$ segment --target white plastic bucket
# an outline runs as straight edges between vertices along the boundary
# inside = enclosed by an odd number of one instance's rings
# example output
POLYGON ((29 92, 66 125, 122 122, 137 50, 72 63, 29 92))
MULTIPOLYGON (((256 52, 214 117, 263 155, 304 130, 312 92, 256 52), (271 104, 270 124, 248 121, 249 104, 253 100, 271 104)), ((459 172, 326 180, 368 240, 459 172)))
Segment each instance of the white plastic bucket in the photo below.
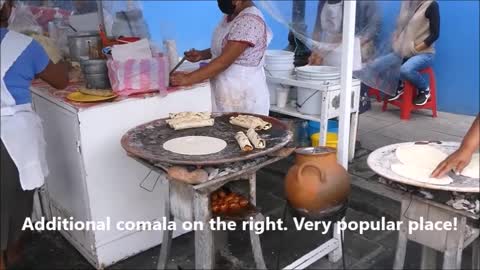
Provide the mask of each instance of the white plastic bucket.
POLYGON ((278 58, 287 57, 294 57, 294 53, 289 51, 281 50, 267 50, 265 53, 266 57, 280 57, 278 58))
POLYGON ((304 114, 314 115, 318 115, 321 113, 321 109, 322 95, 320 91, 307 88, 303 88, 299 87, 298 89, 297 87, 297 111, 298 111, 304 114))

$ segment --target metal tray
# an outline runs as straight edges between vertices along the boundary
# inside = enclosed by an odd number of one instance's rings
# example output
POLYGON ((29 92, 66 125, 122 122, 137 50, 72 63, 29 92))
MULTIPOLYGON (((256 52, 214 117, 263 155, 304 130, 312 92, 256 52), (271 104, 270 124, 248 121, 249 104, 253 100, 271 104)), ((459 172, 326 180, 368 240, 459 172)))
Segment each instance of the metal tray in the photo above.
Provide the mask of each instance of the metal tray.
POLYGON ((230 113, 226 114, 213 114, 212 117, 215 117, 215 124, 211 127, 196 128, 176 131, 172 129, 166 124, 165 119, 156 120, 139 126, 128 131, 121 139, 121 144, 128 154, 145 159, 149 161, 173 164, 192 165, 213 165, 241 161, 263 156, 281 149, 292 139, 292 133, 284 123, 277 119, 272 117, 248 114, 259 117, 272 124, 272 128, 266 131, 258 131, 259 135, 266 140, 267 147, 264 149, 258 149, 248 152, 242 152, 235 139, 235 134, 239 131, 247 131, 242 128, 229 123, 230 117, 239 115, 239 113, 230 113), (208 136, 217 138, 227 141, 227 147, 220 152, 208 155, 193 156, 177 154, 164 149, 163 145, 166 141, 185 136, 208 136))

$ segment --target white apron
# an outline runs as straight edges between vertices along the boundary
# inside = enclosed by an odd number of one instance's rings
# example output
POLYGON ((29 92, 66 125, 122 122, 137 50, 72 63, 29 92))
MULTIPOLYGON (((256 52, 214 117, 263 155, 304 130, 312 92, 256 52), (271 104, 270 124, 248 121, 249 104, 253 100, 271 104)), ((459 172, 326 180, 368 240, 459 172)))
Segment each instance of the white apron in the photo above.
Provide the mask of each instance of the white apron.
POLYGON ((16 105, 13 97, 8 90, 4 81, 5 75, 15 62, 32 41, 32 38, 10 30, 5 36, 1 43, 1 115, 1 139, 15 164, 19 172, 19 177, 21 184, 23 190, 31 190, 42 186, 45 178, 48 174, 48 170, 45 158, 45 144, 41 120, 35 112, 33 112, 31 104, 16 105))
MULTIPOLYGON (((213 112, 238 112, 251 113, 263 115, 268 115, 270 104, 269 92, 266 81, 266 77, 264 71, 264 58, 258 65, 254 67, 235 64, 235 63, 214 78, 211 79, 213 112)), ((230 31, 233 24, 234 20, 226 24, 221 23, 216 29, 213 36, 211 47, 212 59, 216 58, 221 55, 223 48, 222 43, 224 39, 230 31)), ((249 8, 241 12, 247 12, 259 16, 263 18, 262 14, 255 8, 249 8)), ((271 40, 271 32, 267 29, 267 47, 271 40)))
MULTIPOLYGON (((321 15, 321 23, 322 27, 321 31, 323 36, 322 40, 328 43, 332 43, 341 42, 342 38, 341 38, 343 30, 342 26, 343 24, 343 2, 335 4, 331 4, 325 3, 321 15)), ((324 56, 323 61, 323 65, 339 67, 341 66, 342 48, 342 43, 340 43, 335 49, 324 56)), ((360 39, 355 37, 354 50, 354 57, 353 70, 358 70, 362 68, 361 49, 360 39)))

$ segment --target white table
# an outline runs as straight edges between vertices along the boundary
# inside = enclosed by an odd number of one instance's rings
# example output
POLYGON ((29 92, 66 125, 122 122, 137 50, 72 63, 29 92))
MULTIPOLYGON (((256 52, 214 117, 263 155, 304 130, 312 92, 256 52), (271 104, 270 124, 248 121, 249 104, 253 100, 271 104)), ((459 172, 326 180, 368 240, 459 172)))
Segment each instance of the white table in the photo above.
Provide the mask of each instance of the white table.
MULTIPOLYGON (((169 112, 194 111, 211 111, 211 98, 210 85, 206 83, 189 89, 173 92, 166 96, 154 95, 138 98, 129 98, 124 100, 104 103, 87 108, 78 107, 67 102, 62 98, 52 93, 52 90, 42 86, 33 88, 33 103, 36 111, 43 121, 47 146, 47 158, 50 174, 46 180, 47 198, 47 218, 53 216, 65 218, 71 217, 80 221, 102 221, 109 217, 112 225, 111 231, 59 231, 95 268, 102 269, 122 260, 158 245, 162 242, 162 233, 154 231, 125 231, 117 230, 114 225, 119 221, 148 221, 161 220, 165 215, 162 206, 167 187, 158 180, 159 175, 128 157, 120 144, 121 137, 130 129, 136 126, 155 119, 167 117, 169 112)), ((179 229, 174 236, 185 233, 179 229)))

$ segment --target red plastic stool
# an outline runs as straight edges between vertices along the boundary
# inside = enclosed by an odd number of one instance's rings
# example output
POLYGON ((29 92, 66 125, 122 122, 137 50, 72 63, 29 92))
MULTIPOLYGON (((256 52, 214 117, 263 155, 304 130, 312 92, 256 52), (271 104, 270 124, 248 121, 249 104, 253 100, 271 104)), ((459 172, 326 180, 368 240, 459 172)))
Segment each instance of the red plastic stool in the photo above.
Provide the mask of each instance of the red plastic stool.
POLYGON ((369 88, 368 93, 368 95, 369 97, 374 96, 376 98, 377 102, 381 102, 382 100, 382 98, 379 90, 373 88, 369 88))
POLYGON ((416 89, 414 85, 407 81, 405 81, 404 93, 399 99, 392 101, 384 100, 382 111, 386 111, 389 103, 400 108, 400 118, 403 120, 410 120, 410 115, 412 110, 423 109, 430 109, 432 112, 432 117, 437 117, 436 87, 436 83, 433 68, 429 67, 419 71, 423 74, 428 74, 429 78, 430 90, 430 97, 426 104, 420 106, 414 105, 413 100, 414 96, 416 93, 416 89))

